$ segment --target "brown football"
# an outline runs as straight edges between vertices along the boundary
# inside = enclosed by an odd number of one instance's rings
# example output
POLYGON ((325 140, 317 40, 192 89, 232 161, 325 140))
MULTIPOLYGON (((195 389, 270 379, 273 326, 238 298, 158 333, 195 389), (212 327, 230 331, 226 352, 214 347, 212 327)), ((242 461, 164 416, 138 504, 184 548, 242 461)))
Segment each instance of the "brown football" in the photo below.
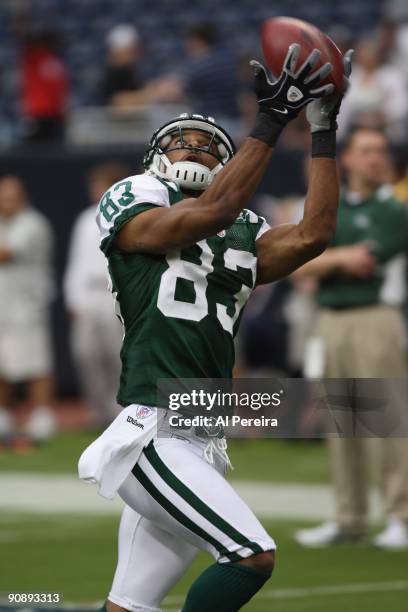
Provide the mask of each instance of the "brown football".
POLYGON ((333 65, 332 72, 323 80, 322 84, 333 83, 338 91, 341 90, 343 78, 343 70, 342 55, 339 49, 331 39, 315 26, 302 20, 288 17, 279 17, 266 20, 262 25, 261 38, 263 54, 266 62, 272 73, 276 77, 280 75, 289 46, 293 43, 298 43, 301 49, 298 61, 297 68, 301 66, 304 61, 315 48, 320 50, 321 56, 314 70, 329 62, 333 65))

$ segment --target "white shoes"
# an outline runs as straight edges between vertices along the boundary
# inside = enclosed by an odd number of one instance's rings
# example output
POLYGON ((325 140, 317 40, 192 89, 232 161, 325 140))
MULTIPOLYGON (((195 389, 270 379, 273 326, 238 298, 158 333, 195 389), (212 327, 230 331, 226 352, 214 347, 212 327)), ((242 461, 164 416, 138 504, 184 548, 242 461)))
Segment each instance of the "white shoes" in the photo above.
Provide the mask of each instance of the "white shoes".
POLYGON ((334 522, 326 522, 316 527, 295 531, 294 539, 303 546, 311 548, 328 546, 333 544, 344 543, 355 543, 361 541, 363 537, 362 535, 345 532, 334 522))
POLYGON ((38 407, 32 411, 24 428, 24 433, 36 442, 41 442, 49 439, 57 432, 57 420, 54 411, 47 407, 38 407))
MULTIPOLYGON (((304 529, 296 531, 294 535, 294 539, 303 546, 313 548, 328 546, 340 543, 356 543, 363 540, 363 536, 342 531, 340 527, 334 522, 326 522, 314 528, 304 529)), ((408 550, 408 524, 396 518, 391 518, 382 532, 381 532, 373 539, 372 543, 376 546, 385 550, 408 550)))
POLYGON ((396 518, 390 518, 384 530, 377 535, 373 540, 373 544, 378 547, 388 550, 408 550, 408 524, 396 518))
POLYGON ((11 412, 4 408, 0 407, 0 439, 6 439, 14 433, 15 429, 15 420, 11 412))

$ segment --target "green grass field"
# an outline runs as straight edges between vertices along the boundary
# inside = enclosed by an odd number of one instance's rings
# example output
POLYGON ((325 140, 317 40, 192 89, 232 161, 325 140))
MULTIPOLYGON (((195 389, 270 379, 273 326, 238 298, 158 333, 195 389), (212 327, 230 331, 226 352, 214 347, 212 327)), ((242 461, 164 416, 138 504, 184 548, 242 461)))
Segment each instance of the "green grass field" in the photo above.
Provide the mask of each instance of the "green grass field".
MULTIPOLYGON (((292 541, 292 532, 298 525, 286 522, 270 522, 265 525, 278 542, 277 566, 273 579, 264 587, 264 591, 245 608, 250 612, 267 612, 272 609, 281 612, 313 612, 342 611, 346 608, 351 611, 371 611, 404 612, 408 598, 408 553, 383 553, 367 545, 347 546, 317 550, 304 550, 292 541), (405 581, 405 589, 385 590, 398 581, 405 581), (340 592, 325 594, 324 587, 340 587, 340 592), (364 592, 346 592, 354 587, 364 592), (316 588, 324 590, 315 592, 309 590, 316 588), (308 589, 303 593, 295 590, 308 589)), ((4 513, 0 520, 0 539, 2 552, 0 563, 1 588, 2 592, 62 592, 65 601, 89 602, 101 600, 109 587, 115 565, 117 519, 85 516, 17 515, 4 513)), ((169 599, 169 609, 176 610, 193 578, 212 560, 202 553, 174 590, 169 599)))
MULTIPOLYGON (((329 477, 324 446, 322 442, 251 439, 246 440, 233 440, 229 442, 229 453, 235 469, 230 473, 231 479, 238 478, 242 480, 318 483, 327 481, 329 477)), ((0 471, 12 471, 54 473, 72 473, 76 472, 77 461, 81 453, 86 447, 99 434, 85 433, 62 433, 57 436, 46 445, 27 455, 18 457, 8 452, 0 455, 0 471)))
MULTIPOLYGON (((408 553, 388 553, 377 550, 369 545, 345 545, 319 550, 304 550, 293 541, 292 534, 301 524, 285 521, 266 521, 265 526, 278 543, 277 566, 273 578, 245 609, 252 612, 342 612, 346 609, 351 612, 402 612, 408 609, 408 553)), ((79 514, 71 515, 14 513, 2 511, 0 515, 0 599, 10 592, 61 592, 66 602, 96 602, 102 600, 109 588, 116 561, 116 535, 118 518, 79 514)), ((231 446, 231 458, 236 467, 232 478, 251 479, 264 481, 313 483, 326 481, 328 476, 324 449, 321 444, 250 440, 243 442, 234 442, 231 446)), ((89 434, 63 434, 47 446, 29 456, 19 457, 5 454, 0 457, 0 471, 12 471, 60 473, 74 472, 76 457, 91 438, 89 434)), ((202 553, 165 602, 165 609, 174 612, 180 609, 187 588, 202 569, 213 560, 202 553)))

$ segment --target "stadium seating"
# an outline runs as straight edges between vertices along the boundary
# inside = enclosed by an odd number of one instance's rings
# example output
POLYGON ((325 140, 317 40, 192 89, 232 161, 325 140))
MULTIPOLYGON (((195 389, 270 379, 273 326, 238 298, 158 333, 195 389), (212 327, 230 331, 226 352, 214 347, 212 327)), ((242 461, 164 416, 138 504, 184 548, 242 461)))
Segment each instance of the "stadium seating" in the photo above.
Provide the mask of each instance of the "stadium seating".
MULTIPOLYGON (((340 3, 330 3, 325 0, 316 0, 307 3, 300 0, 279 0, 273 3, 268 0, 258 0, 255 4, 244 0, 226 0, 221 4, 216 0, 205 0, 199 3, 193 3, 189 0, 159 0, 153 4, 140 0, 63 0, 36 0, 32 18, 34 28, 46 25, 56 27, 63 36, 65 58, 70 69, 72 84, 71 104, 73 108, 84 105, 94 105, 97 101, 97 85, 100 73, 106 35, 110 28, 116 24, 126 22, 134 23, 140 29, 144 50, 144 68, 147 78, 172 70, 176 70, 184 56, 182 50, 182 32, 189 24, 208 20, 209 16, 213 17, 219 27, 223 41, 237 53, 258 50, 259 26, 263 19, 275 15, 289 15, 310 20, 323 28, 335 23, 345 23, 356 36, 373 27, 381 14, 382 0, 344 0, 340 3)), ((18 46, 12 30, 11 3, 0 2, 0 58, 2 95, 0 101, 0 134, 18 115, 18 80, 16 69, 18 65, 18 46)))

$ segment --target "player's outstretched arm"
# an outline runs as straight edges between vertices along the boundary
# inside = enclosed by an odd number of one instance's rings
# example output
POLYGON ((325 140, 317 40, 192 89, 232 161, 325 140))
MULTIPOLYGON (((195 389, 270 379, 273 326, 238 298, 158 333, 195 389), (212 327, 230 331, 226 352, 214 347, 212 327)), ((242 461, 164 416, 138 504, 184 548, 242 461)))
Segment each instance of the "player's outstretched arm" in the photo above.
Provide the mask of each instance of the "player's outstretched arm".
POLYGON ((236 155, 217 175, 210 187, 199 198, 189 198, 168 208, 157 208, 142 213, 127 223, 118 234, 117 245, 123 250, 129 252, 142 252, 163 253, 192 244, 230 226, 254 193, 269 163, 274 145, 286 124, 296 116, 308 101, 319 98, 333 86, 321 86, 321 82, 331 69, 330 63, 313 72, 320 55, 316 49, 296 72, 295 68, 299 53, 299 46, 295 44, 290 46, 281 75, 277 81, 271 82, 264 67, 257 62, 252 62, 255 72, 255 89, 259 104, 259 111, 253 130, 236 155), (295 84, 303 93, 302 98, 294 103, 289 103, 287 93, 289 88, 295 84))
POLYGON ((305 263, 321 254, 328 245, 334 233, 339 195, 339 190, 336 163, 334 159, 321 157, 312 160, 308 191, 303 220, 297 225, 287 224, 275 227, 264 233, 256 243, 258 263, 257 284, 263 284, 277 280, 290 274, 305 263))
POLYGON ((208 189, 199 198, 187 198, 169 208, 158 207, 144 212, 133 218, 122 228, 117 237, 116 243, 122 251, 133 252, 165 253, 174 249, 185 247, 214 234, 231 225, 238 214, 255 190, 271 158, 272 148, 254 138, 247 138, 237 154, 216 177, 208 189))
POLYGON ((299 224, 293 225, 289 224, 277 227, 265 232, 257 242, 258 271, 256 284, 261 284, 274 281, 286 276, 323 252, 331 241, 335 230, 339 195, 339 185, 335 158, 336 148, 336 119, 342 99, 348 85, 348 77, 351 72, 351 50, 344 57, 344 86, 342 94, 330 94, 309 104, 306 112, 312 133, 312 159, 308 190, 303 218, 299 224))

